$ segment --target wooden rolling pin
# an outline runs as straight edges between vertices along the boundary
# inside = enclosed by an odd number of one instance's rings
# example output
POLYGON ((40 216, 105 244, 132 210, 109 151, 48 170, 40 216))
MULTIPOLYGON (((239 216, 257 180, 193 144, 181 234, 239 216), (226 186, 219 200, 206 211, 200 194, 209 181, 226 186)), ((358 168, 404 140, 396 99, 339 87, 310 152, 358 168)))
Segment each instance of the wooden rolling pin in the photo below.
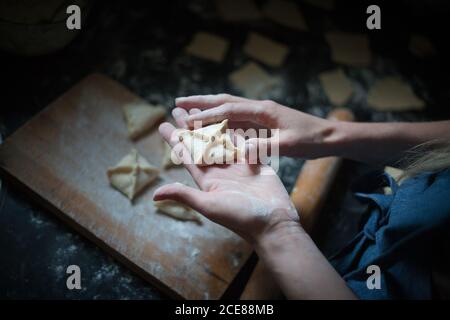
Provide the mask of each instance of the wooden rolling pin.
MULTIPOLYGON (((311 233, 318 215, 322 207, 341 164, 341 159, 337 157, 327 157, 314 160, 309 160, 305 162, 295 184, 294 188, 291 193, 291 199, 300 215, 301 224, 307 233, 311 233)), ((282 293, 268 271, 262 263, 258 262, 242 294, 240 298, 243 300, 252 300, 279 299, 283 297, 282 293)), ((327 118, 331 120, 346 121, 353 121, 353 114, 347 109, 336 109, 329 114, 327 118)))

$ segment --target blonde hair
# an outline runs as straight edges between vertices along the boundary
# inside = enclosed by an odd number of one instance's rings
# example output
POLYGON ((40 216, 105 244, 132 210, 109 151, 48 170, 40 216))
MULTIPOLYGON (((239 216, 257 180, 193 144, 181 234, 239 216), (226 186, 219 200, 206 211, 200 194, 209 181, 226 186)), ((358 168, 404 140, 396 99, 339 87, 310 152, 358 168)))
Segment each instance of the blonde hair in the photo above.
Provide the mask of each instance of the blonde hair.
POLYGON ((450 168, 450 140, 434 140, 419 145, 410 150, 405 158, 402 162, 404 171, 402 178, 413 177, 425 172, 437 172, 445 169, 450 168))

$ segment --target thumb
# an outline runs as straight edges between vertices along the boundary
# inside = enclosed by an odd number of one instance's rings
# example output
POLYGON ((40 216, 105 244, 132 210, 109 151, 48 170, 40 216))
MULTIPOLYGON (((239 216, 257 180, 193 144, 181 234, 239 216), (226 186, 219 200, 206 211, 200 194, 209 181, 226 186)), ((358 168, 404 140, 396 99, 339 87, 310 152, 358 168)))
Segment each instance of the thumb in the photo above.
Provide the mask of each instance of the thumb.
POLYGON ((268 161, 268 157, 275 156, 279 155, 279 143, 277 137, 273 137, 269 138, 252 138, 247 140, 245 144, 245 154, 246 158, 250 164, 254 164, 261 163, 266 164, 268 161))
POLYGON ((157 201, 164 200, 173 200, 184 204, 197 211, 201 213, 205 212, 206 200, 209 199, 209 194, 206 192, 187 186, 177 182, 177 183, 168 184, 163 186, 159 188, 155 191, 153 196, 153 200, 157 201))

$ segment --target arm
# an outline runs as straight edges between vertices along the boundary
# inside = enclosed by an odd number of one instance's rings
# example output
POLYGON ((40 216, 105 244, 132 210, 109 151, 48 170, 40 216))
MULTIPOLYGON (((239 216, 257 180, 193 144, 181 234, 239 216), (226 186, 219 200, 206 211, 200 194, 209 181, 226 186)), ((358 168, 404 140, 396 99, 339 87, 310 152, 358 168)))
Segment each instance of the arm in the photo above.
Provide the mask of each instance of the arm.
POLYGON ((297 224, 286 222, 280 222, 267 233, 261 236, 255 247, 256 252, 276 281, 285 295, 289 299, 354 299, 356 298, 352 291, 347 287, 345 282, 328 262, 305 231, 297 224))
POLYGON ((437 121, 439 122, 416 123, 352 123, 342 122, 330 123, 330 135, 325 138, 323 142, 329 154, 373 164, 382 164, 391 163, 399 160, 404 157, 406 152, 415 146, 419 145, 428 141, 442 139, 446 140, 450 139, 450 121, 437 121))
POLYGON ((248 127, 250 122, 256 127, 279 128, 281 133, 277 136, 266 139, 251 139, 246 143, 261 146, 266 146, 270 144, 278 144, 281 155, 306 158, 310 159, 328 156, 337 156, 373 164, 384 164, 400 160, 409 149, 422 143, 437 139, 450 139, 450 121, 446 121, 422 123, 361 123, 339 122, 322 119, 281 105, 271 101, 256 101, 228 95, 220 94, 219 95, 197 96, 177 99, 176 105, 186 110, 191 110, 195 108, 196 112, 187 118, 187 123, 191 125, 194 121, 215 122, 228 118, 237 128, 241 125, 248 127))
MULTIPOLYGON (((299 221, 299 217, 283 185, 277 175, 271 167, 262 165, 249 165, 245 163, 237 163, 224 166, 210 166, 199 168, 188 161, 189 153, 174 134, 175 126, 164 122, 160 127, 160 132, 166 141, 174 148, 181 148, 178 153, 186 167, 199 187, 199 190, 178 183, 168 184, 157 189, 154 194, 154 201, 169 199, 181 202, 196 210, 211 220, 224 226, 238 234, 254 246, 262 260, 266 264, 285 294, 288 298, 317 299, 321 298, 334 299, 355 298, 350 290, 303 230, 299 221)), ((173 112, 178 126, 183 126, 187 114, 173 112)))

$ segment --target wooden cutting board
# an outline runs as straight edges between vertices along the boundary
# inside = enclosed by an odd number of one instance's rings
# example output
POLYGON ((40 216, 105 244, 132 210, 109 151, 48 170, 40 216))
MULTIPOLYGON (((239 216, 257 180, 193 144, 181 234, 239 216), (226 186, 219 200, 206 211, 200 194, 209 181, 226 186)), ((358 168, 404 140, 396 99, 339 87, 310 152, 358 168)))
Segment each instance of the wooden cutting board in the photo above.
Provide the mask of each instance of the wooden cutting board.
POLYGON ((202 217, 203 226, 192 222, 178 221, 156 212, 152 202, 153 191, 161 184, 177 181, 195 185, 185 168, 162 170, 159 180, 147 189, 131 204, 129 200, 109 185, 106 173, 107 168, 114 165, 134 147, 154 165, 161 167, 164 142, 156 130, 134 143, 127 138, 127 131, 120 107, 125 103, 137 99, 135 95, 118 83, 102 75, 95 74, 87 77, 50 105, 6 140, 0 147, 0 167, 3 175, 21 184, 60 217, 143 277, 173 297, 191 299, 219 299, 251 254, 251 248, 246 242, 230 231, 202 217))

